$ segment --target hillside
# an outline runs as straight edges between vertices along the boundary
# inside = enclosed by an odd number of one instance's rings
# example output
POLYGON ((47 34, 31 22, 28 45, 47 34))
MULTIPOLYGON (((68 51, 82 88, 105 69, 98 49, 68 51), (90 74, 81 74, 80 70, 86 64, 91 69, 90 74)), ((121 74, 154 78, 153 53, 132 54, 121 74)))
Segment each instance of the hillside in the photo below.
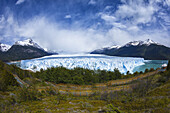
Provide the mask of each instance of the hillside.
POLYGON ((170 59, 170 48, 160 45, 159 46, 155 44, 153 44, 149 46, 143 46, 145 45, 139 46, 137 46, 123 47, 117 50, 112 53, 113 52, 108 53, 107 51, 107 55, 119 56, 128 57, 141 57, 147 60, 166 60, 170 59))
MULTIPOLYGON (((0 98, 0 111, 3 112, 59 112, 57 113, 66 112, 104 112, 102 113, 109 112, 122 113, 126 112, 137 113, 149 112, 160 113, 169 113, 169 105, 170 101, 169 97, 170 93, 169 86, 170 88, 170 72, 169 68, 170 62, 169 62, 167 71, 163 72, 160 69, 156 70, 145 71, 145 73, 137 73, 133 75, 123 75, 117 81, 117 79, 107 82, 98 84, 88 85, 75 85, 75 83, 71 84, 64 84, 61 81, 57 84, 52 81, 55 74, 56 70, 64 77, 69 70, 65 70, 64 68, 52 68, 45 71, 41 70, 41 72, 34 73, 32 72, 22 70, 17 67, 13 65, 10 66, 1 62, 0 63, 0 98), (3 76, 7 74, 9 76, 3 76), (5 86, 4 84, 10 84, 5 86), (20 81, 16 81, 16 79, 20 81)), ((93 71, 83 70, 78 69, 76 70, 71 70, 75 75, 76 71, 78 75, 85 71, 89 73, 83 73, 88 77, 90 73, 91 73, 95 73, 93 71)), ((62 80, 60 75, 58 79, 62 80)), ((83 79, 88 82, 88 79, 83 79)), ((79 81, 79 79, 75 79, 75 80, 79 81)), ((104 72, 107 74, 108 72, 104 72)))
POLYGON ((14 45, 6 52, 0 52, 0 60, 8 62, 6 61, 14 61, 27 59, 36 58, 48 55, 50 55, 50 54, 41 49, 36 48, 31 46, 26 46, 14 45))
POLYGON ((145 40, 147 41, 136 41, 127 43, 126 45, 119 48, 115 48, 109 49, 106 48, 99 51, 100 50, 96 50, 92 52, 90 53, 92 54, 102 54, 114 56, 131 57, 141 57, 147 60, 169 60, 170 58, 170 48, 169 48, 165 46, 154 42, 150 40, 145 40))

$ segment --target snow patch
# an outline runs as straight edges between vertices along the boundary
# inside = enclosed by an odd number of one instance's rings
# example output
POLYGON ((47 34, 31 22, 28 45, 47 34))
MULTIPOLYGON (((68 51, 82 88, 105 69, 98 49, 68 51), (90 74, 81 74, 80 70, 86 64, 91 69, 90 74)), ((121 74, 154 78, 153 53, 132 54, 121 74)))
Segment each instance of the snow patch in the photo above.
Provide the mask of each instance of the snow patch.
POLYGON ((109 49, 115 49, 113 48, 118 49, 122 46, 115 46, 117 45, 109 47, 109 49))
POLYGON ((133 46, 137 46, 146 45, 148 46, 152 44, 162 45, 158 43, 153 41, 154 40, 148 39, 144 41, 136 41, 130 42, 125 45, 125 47, 133 46))
POLYGON ((0 42, 0 51, 4 52, 8 51, 11 47, 12 46, 5 44, 1 44, 0 42))
POLYGON ((148 39, 144 41, 140 44, 143 45, 147 45, 148 46, 152 44, 157 44, 158 46, 158 43, 153 41, 154 40, 148 39))
POLYGON ((32 46, 36 48, 43 49, 44 51, 44 49, 40 47, 37 43, 33 42, 33 40, 31 39, 27 39, 27 40, 14 42, 16 43, 14 45, 27 46, 32 46))

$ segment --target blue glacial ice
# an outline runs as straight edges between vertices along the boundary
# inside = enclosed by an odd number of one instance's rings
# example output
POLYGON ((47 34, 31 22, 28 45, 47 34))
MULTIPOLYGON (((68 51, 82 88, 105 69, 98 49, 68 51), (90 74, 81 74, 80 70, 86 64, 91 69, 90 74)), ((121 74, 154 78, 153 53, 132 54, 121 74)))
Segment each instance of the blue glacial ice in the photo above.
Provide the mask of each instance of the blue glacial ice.
POLYGON ((57 67, 61 66, 65 67, 69 69, 74 69, 72 68, 78 67, 90 69, 95 70, 99 69, 101 70, 114 71, 115 68, 118 68, 120 72, 126 74, 127 71, 131 72, 129 73, 134 73, 132 72, 135 67, 142 65, 144 65, 144 59, 142 58, 124 57, 119 57, 100 55, 51 55, 53 56, 48 56, 36 59, 26 60, 22 60, 20 63, 21 68, 24 69, 35 71, 39 71, 41 68, 45 70, 46 69, 52 67, 57 67))

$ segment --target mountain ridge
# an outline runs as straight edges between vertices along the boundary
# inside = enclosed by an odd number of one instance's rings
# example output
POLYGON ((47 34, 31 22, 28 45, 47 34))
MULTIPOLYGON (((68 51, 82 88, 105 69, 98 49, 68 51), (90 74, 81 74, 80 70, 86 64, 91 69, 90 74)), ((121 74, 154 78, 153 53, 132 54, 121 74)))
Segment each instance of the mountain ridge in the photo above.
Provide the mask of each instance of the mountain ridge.
POLYGON ((95 50, 90 53, 91 54, 103 54, 113 56, 131 57, 141 57, 147 60, 169 60, 170 58, 170 48, 167 47, 158 43, 153 41, 153 40, 148 39, 144 41, 136 41, 130 42, 124 45, 119 48, 115 48, 109 49, 110 48, 105 48, 101 50, 95 50))
POLYGON ((51 55, 53 54, 46 51, 42 48, 36 43, 31 39, 26 39, 28 40, 14 42, 16 43, 10 47, 7 51, 0 51, 0 60, 7 62, 12 61, 22 60, 36 58, 45 56, 50 55, 51 55))

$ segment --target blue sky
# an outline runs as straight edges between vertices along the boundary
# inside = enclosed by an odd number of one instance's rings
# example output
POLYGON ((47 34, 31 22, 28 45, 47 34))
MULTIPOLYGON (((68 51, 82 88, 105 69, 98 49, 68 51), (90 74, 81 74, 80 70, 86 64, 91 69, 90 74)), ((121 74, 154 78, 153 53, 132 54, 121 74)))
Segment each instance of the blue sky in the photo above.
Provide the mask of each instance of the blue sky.
POLYGON ((84 52, 91 51, 97 48, 105 47, 115 45, 123 45, 129 41, 151 39, 155 41, 170 47, 170 0, 0 0, 0 42, 5 43, 12 44, 16 41, 23 40, 27 38, 31 38, 41 46, 53 50, 69 52, 84 52))

